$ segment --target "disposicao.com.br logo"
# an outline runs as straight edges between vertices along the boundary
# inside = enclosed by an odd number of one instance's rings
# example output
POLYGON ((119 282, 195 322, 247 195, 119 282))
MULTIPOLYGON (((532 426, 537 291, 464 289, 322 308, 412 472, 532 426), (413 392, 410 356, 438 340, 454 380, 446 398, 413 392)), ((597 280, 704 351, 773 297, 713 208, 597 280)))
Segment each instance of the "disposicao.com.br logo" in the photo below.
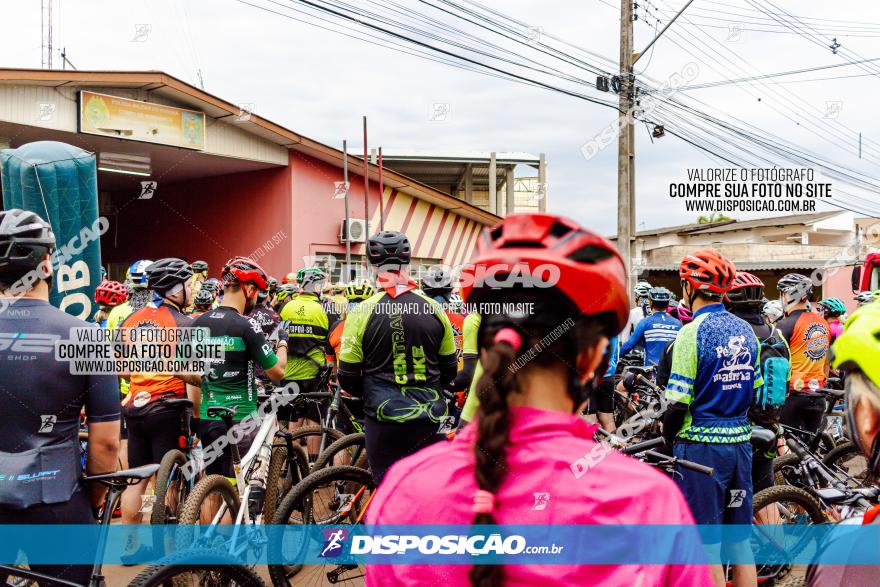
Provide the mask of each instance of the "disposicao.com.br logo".
POLYGON ((558 554, 562 552, 563 546, 552 545, 530 546, 522 535, 509 535, 504 537, 500 534, 479 535, 359 535, 352 538, 350 555, 403 555, 416 553, 426 555, 462 555, 469 554, 475 556, 489 555, 558 554))

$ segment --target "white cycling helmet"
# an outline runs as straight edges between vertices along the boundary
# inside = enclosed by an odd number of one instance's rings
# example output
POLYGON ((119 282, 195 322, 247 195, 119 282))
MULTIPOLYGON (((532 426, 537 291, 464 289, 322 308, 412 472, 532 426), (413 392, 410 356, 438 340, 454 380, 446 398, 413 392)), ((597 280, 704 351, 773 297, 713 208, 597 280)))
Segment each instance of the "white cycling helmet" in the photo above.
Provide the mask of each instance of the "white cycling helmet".
POLYGON ((639 281, 634 287, 634 292, 637 298, 642 298, 647 297, 649 292, 652 288, 651 284, 646 281, 639 281))
POLYGON ((765 317, 772 323, 777 322, 783 315, 783 310, 781 302, 778 300, 773 300, 765 303, 762 310, 765 317))

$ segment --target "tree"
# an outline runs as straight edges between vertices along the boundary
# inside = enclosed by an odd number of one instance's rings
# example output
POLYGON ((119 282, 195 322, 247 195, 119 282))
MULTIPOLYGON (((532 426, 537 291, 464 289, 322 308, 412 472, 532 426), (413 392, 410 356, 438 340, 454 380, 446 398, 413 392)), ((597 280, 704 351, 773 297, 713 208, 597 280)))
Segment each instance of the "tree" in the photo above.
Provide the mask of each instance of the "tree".
POLYGON ((697 223, 703 224, 704 223, 713 223, 718 222, 731 221, 735 220, 735 219, 718 212, 713 212, 709 217, 702 215, 697 219, 697 223))

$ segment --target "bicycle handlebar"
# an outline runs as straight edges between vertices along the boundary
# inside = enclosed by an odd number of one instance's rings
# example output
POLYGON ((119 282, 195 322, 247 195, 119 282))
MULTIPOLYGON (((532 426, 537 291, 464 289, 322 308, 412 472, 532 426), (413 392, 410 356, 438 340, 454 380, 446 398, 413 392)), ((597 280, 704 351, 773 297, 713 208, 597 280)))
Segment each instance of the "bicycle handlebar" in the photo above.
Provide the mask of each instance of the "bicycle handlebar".
POLYGON ((664 446, 666 443, 664 437, 658 437, 649 440, 633 444, 622 448, 621 453, 628 455, 632 455, 636 454, 659 447, 664 446))
POLYGON ((666 462, 675 465, 679 465, 684 468, 696 471, 710 476, 714 476, 714 468, 705 466, 694 462, 669 456, 652 450, 649 450, 644 453, 663 462, 666 462))

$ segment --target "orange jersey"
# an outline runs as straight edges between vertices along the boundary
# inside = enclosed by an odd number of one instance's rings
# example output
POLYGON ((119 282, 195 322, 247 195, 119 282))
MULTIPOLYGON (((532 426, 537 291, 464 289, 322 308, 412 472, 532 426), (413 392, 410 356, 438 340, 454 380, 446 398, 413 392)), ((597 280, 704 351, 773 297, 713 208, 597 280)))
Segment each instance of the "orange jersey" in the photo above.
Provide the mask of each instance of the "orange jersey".
POLYGON ((339 320, 331 331, 328 338, 330 345, 333 349, 336 357, 338 357, 340 353, 342 335, 344 327, 344 320, 339 320))
POLYGON ((777 327, 789 341, 791 369, 791 376, 789 382, 790 389, 797 391, 807 391, 812 388, 819 387, 824 387, 826 379, 826 366, 830 344, 830 328, 827 322, 820 316, 812 312, 802 311, 796 311, 778 322, 777 327))
POLYGON ((458 369, 461 370, 463 366, 463 328, 465 316, 457 312, 446 310, 445 312, 449 320, 452 327, 454 340, 455 344, 458 364, 458 369))
MULTIPOLYGON (((186 388, 182 380, 172 375, 163 373, 133 372, 130 377, 129 392, 122 403, 126 408, 126 415, 132 415, 156 401, 160 399, 185 397, 186 388)), ((192 320, 168 304, 163 304, 157 307, 151 303, 147 306, 133 313, 123 321, 120 328, 128 329, 174 328, 191 326, 192 320)), ((157 345, 173 345, 172 352, 176 352, 176 344, 172 342, 158 342, 157 345)))

